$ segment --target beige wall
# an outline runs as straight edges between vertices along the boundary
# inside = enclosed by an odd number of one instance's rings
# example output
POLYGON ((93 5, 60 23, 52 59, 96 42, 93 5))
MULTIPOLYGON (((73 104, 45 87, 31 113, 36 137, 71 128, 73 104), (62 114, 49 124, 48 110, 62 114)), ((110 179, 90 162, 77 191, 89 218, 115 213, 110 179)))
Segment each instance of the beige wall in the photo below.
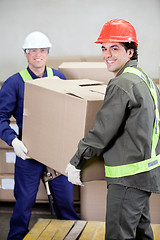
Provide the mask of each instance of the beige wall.
POLYGON ((4 81, 8 76, 22 69, 26 66, 26 61, 21 48, 24 39, 29 32, 37 30, 46 33, 53 44, 53 47, 50 55, 59 56, 96 56, 101 54, 100 46, 94 43, 104 23, 112 18, 123 18, 131 22, 135 27, 137 31, 139 42, 139 65, 153 78, 158 78, 158 66, 160 62, 160 13, 159 15, 160 4, 160 0, 136 0, 132 1, 124 0, 68 0, 23 0, 25 1, 17 0, 0 0, 0 27, 1 31, 0 44, 0 81, 4 81))

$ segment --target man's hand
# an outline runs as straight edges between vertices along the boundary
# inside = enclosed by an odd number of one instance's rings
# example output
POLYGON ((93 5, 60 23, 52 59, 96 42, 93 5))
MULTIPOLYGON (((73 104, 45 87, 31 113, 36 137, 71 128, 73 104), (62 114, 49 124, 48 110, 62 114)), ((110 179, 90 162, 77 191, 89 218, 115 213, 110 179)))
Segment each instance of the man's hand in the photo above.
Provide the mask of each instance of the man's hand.
POLYGON ((67 166, 67 167, 65 171, 67 173, 68 177, 68 181, 72 183, 72 184, 81 185, 79 186, 83 186, 85 185, 81 182, 80 178, 80 174, 81 170, 75 168, 75 166, 73 166, 73 165, 69 163, 67 166))
POLYGON ((26 147, 25 146, 22 141, 21 141, 17 138, 15 138, 14 140, 13 138, 12 145, 17 156, 23 159, 24 160, 31 158, 26 155, 28 151, 26 147))

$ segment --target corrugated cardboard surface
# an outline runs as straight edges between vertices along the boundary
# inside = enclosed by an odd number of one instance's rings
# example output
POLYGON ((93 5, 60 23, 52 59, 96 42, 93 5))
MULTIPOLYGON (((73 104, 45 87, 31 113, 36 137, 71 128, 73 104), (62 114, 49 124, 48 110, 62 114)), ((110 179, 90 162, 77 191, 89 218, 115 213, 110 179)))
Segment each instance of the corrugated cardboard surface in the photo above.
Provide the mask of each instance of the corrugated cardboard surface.
POLYGON ((58 69, 59 65, 60 65, 64 62, 72 62, 77 61, 75 62, 79 61, 77 62, 81 61, 81 57, 79 56, 61 56, 63 57, 55 56, 53 57, 49 56, 47 60, 47 66, 53 68, 58 69))
MULTIPOLYGON (((10 202, 15 201, 14 194, 13 195, 14 183, 14 174, 1 174, 0 177, 0 201, 6 201, 10 202)), ((44 186, 41 180, 40 184, 39 189, 36 200, 37 202, 41 202, 48 201, 48 199, 46 191, 44 186)))
POLYGON ((16 158, 16 156, 15 152, 11 149, 0 149, 0 174, 13 174, 14 172, 14 166, 16 158))
POLYGON ((108 71, 107 68, 106 64, 103 62, 63 62, 59 67, 58 69, 65 75, 67 79, 85 79, 85 78, 93 80, 105 82, 103 83, 107 84, 110 80, 110 79, 114 78, 114 77, 113 73, 108 71))
MULTIPOLYGON (((54 77, 52 78, 45 78, 27 82, 25 84, 24 114, 23 121, 23 141, 29 151, 28 155, 63 174, 65 174, 65 168, 76 151, 79 140, 86 135, 89 130, 93 125, 96 117, 96 114, 102 105, 106 86, 102 84, 103 90, 98 89, 96 92, 96 85, 101 83, 89 80, 82 80, 64 81, 54 77), (94 84, 94 89, 90 90, 89 86, 93 87, 94 84)), ((104 173, 103 169, 99 176, 94 175, 94 180, 103 177, 104 173)))
POLYGON ((12 174, 4 174, 0 175, 0 201, 15 201, 13 193, 14 185, 14 175, 12 174))
POLYGON ((157 194, 153 193, 150 198, 150 207, 151 219, 151 223, 156 224, 160 224, 160 194, 157 194))
POLYGON ((64 62, 103 62, 102 56, 89 56, 85 57, 79 56, 49 56, 47 60, 47 66, 53 68, 58 69, 59 66, 64 62))
MULTIPOLYGON (((0 140, 0 150, 2 147, 2 149, 6 148, 4 149, 8 149, 12 150, 13 148, 6 143, 6 142, 1 139, 0 140)), ((12 128, 16 131, 17 131, 17 127, 18 129, 15 118, 12 116, 10 119, 10 124, 11 128, 12 128)))
MULTIPOLYGON (((13 192, 14 186, 14 174, 0 174, 0 201, 14 202, 15 200, 13 192)), ((48 198, 45 187, 42 181, 40 181, 39 189, 37 194, 36 201, 37 202, 48 202, 48 198)), ((79 186, 74 186, 74 197, 73 195, 74 201, 80 201, 80 191, 79 186)))
POLYGON ((80 188, 80 201, 81 205, 80 210, 80 215, 82 220, 95 221, 105 221, 106 209, 106 204, 107 190, 107 186, 106 181, 92 181, 88 182, 84 182, 85 186, 80 188))

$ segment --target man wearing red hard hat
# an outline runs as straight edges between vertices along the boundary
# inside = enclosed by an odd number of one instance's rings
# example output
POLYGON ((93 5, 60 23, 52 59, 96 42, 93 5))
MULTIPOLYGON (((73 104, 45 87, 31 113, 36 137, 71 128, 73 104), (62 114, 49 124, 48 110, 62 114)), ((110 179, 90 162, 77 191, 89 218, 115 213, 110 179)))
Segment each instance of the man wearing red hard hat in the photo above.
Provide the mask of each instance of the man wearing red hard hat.
POLYGON ((160 193, 160 152, 159 129, 160 94, 158 89, 152 80, 141 69, 137 67, 138 58, 137 47, 138 43, 134 27, 128 22, 122 19, 114 19, 104 24, 99 37, 96 42, 101 44, 102 53, 102 57, 106 64, 109 71, 114 73, 115 78, 111 79, 107 87, 103 105, 97 115, 95 123, 93 127, 88 133, 79 143, 77 151, 67 166, 66 171, 68 175, 68 180, 74 184, 82 185, 80 178, 81 170, 89 158, 102 155, 105 163, 105 174, 107 181, 108 192, 107 197, 106 228, 105 240, 125 240, 130 239, 149 240, 153 239, 153 234, 150 222, 149 199, 152 192, 156 193, 160 193))

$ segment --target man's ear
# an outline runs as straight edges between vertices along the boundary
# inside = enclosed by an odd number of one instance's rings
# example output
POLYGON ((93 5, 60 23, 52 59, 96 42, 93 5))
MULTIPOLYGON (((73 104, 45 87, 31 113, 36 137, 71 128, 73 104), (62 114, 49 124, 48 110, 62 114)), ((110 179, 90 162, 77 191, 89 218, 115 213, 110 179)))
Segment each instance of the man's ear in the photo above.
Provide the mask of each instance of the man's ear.
POLYGON ((128 49, 128 53, 130 58, 132 58, 132 57, 134 53, 134 49, 128 49))

